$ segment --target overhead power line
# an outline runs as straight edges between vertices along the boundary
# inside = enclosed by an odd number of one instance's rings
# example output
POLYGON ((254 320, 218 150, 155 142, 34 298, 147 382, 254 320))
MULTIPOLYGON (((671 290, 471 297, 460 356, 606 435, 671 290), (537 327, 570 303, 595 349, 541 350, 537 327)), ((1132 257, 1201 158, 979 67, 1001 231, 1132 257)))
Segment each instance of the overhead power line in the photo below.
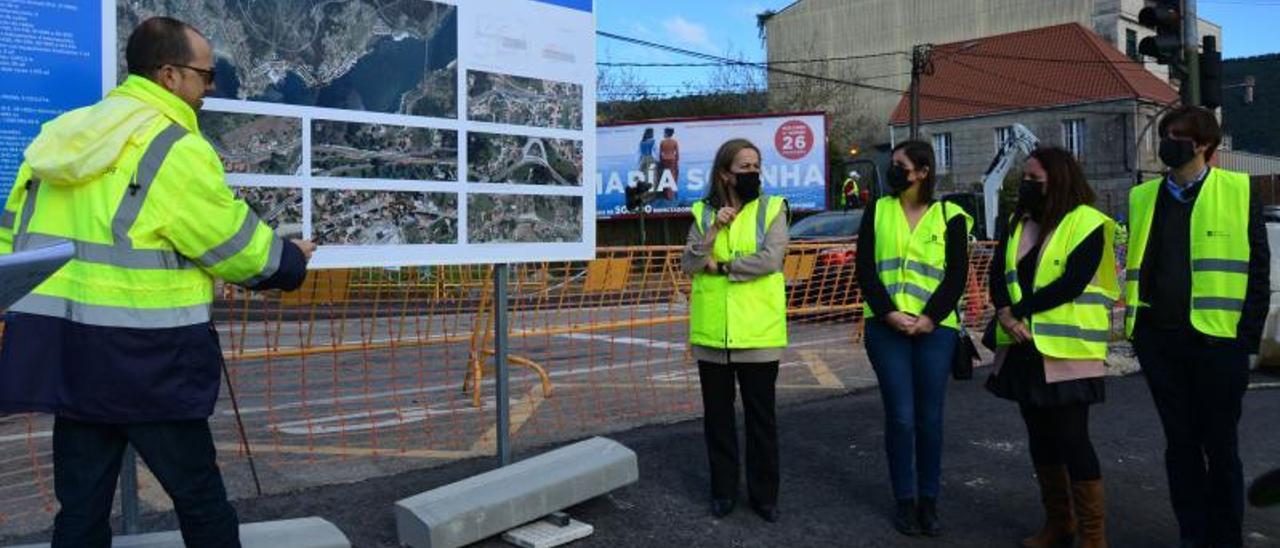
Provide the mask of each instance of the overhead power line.
POLYGON ((900 95, 905 91, 898 89, 820 75, 811 74, 769 65, 765 63, 738 60, 640 39, 621 35, 605 31, 595 31, 599 36, 619 41, 721 63, 730 66, 745 66, 780 74, 830 83, 845 85, 860 89, 900 95))
POLYGON ((729 59, 725 61, 695 62, 634 62, 628 61, 606 62, 596 62, 600 66, 625 67, 714 67, 725 66, 742 62, 748 62, 765 66, 778 65, 810 64, 871 59, 907 55, 907 52, 893 51, 873 54, 785 60, 768 60, 759 62, 729 59))
MULTIPOLYGON (((900 96, 907 92, 899 89, 849 80, 807 73, 781 67, 771 66, 767 63, 754 62, 728 58, 716 55, 682 48, 598 30, 596 34, 601 37, 701 59, 729 66, 751 67, 769 72, 817 81, 848 86, 859 89, 894 94, 900 96)), ((1000 109, 1026 109, 1025 105, 992 102, 973 99, 966 99, 926 93, 921 93, 920 97, 936 101, 979 108, 1000 109)), ((947 52, 948 55, 956 52, 947 52)))
POLYGON ((948 57, 957 56, 976 58, 1006 60, 1057 64, 1080 65, 1089 65, 1112 66, 1122 70, 1146 70, 1143 63, 1128 58, 1124 61, 1117 61, 1090 59, 1079 60, 1011 55, 968 51, 962 50, 946 52, 948 57))

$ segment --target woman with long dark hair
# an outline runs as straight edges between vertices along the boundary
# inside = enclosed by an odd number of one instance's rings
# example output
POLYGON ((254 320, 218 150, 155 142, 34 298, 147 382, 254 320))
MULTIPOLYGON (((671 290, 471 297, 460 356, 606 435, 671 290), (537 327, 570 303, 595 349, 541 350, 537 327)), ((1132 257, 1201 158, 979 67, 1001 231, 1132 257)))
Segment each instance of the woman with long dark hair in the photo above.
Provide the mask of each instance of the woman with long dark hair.
POLYGON ((958 337, 956 307, 966 284, 968 268, 968 235, 973 219, 959 206, 933 199, 937 168, 933 148, 922 141, 906 141, 894 147, 888 178, 891 193, 868 205, 859 231, 856 273, 866 304, 864 309, 867 353, 877 376, 885 413, 885 442, 892 488, 896 503, 893 525, 901 534, 937 536, 942 532, 936 505, 941 485, 942 417, 946 385, 958 337))
POLYGON ((1103 366, 1110 334, 1110 310, 1118 295, 1113 244, 1115 225, 1109 217, 1092 207, 1095 196, 1071 153, 1054 147, 1035 150, 1026 163, 1017 206, 992 258, 989 285, 997 316, 986 340, 996 347, 995 370, 986 385, 996 396, 1017 402, 1028 431, 1029 444, 1047 520, 1039 533, 1022 541, 1024 547, 1049 547, 1069 543, 1078 534, 1087 548, 1106 547, 1104 499, 1099 462, 1088 434, 1088 406, 1104 401, 1103 366))
POLYGON ((704 410, 704 431, 710 465, 712 515, 722 518, 734 509, 738 496, 739 465, 735 407, 735 380, 742 393, 746 432, 746 472, 749 504, 767 522, 778 520, 779 465, 775 408, 775 388, 781 356, 787 342, 785 282, 782 272, 788 241, 786 204, 783 198, 761 194, 761 156, 758 148, 745 139, 734 139, 723 144, 715 156, 706 197, 692 206, 694 219, 682 260, 682 270, 693 278, 690 306, 690 342, 698 367, 704 410))

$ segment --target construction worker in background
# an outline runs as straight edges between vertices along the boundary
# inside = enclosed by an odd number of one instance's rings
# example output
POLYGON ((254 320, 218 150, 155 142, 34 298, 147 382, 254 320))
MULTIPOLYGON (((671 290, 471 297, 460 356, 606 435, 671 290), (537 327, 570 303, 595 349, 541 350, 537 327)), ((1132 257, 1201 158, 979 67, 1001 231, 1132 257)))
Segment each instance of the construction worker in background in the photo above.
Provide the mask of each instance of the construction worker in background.
POLYGON ((1199 107, 1182 107, 1167 114, 1159 123, 1160 159, 1169 169, 1167 176, 1145 182, 1131 190, 1129 247, 1126 264, 1126 326, 1161 419, 1167 445, 1165 463, 1172 504, 1180 527, 1181 547, 1242 546, 1244 483, 1236 433, 1249 374, 1249 355, 1257 353, 1269 304, 1270 252, 1259 199, 1252 194, 1249 176, 1208 166, 1223 136, 1214 113, 1199 107))
POLYGON ((252 289, 294 289, 302 284, 314 243, 282 240, 227 188, 218 154, 200 134, 196 113, 214 82, 212 46, 195 28, 174 19, 160 17, 144 21, 130 36, 125 50, 129 77, 97 104, 75 110, 48 122, 28 148, 0 220, 0 253, 28 250, 66 239, 75 243, 75 257, 51 278, 9 309, 0 361, 0 413, 41 412, 56 414, 53 436, 55 490, 60 509, 55 519, 52 547, 110 547, 109 515, 126 444, 134 446, 173 501, 186 547, 239 547, 238 517, 227 499, 208 422, 219 393, 222 353, 210 315, 215 277, 252 289))
POLYGON ((861 194, 858 182, 860 175, 857 171, 850 171, 846 179, 843 181, 841 191, 841 208, 845 210, 857 208, 861 206, 861 194))

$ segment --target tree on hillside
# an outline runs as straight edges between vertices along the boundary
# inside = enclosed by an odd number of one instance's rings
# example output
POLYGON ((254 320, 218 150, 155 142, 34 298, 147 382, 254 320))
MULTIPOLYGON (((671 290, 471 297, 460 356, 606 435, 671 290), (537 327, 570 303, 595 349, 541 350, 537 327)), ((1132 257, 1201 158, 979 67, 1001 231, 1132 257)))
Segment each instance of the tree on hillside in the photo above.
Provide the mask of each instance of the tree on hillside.
POLYGON ((1239 86, 1251 75, 1255 81, 1252 103, 1245 103, 1245 91, 1242 86, 1224 90, 1222 112, 1225 132, 1231 136, 1236 150, 1272 155, 1280 155, 1280 134, 1274 130, 1280 126, 1280 53, 1261 56, 1226 60, 1224 64, 1224 86, 1239 86))

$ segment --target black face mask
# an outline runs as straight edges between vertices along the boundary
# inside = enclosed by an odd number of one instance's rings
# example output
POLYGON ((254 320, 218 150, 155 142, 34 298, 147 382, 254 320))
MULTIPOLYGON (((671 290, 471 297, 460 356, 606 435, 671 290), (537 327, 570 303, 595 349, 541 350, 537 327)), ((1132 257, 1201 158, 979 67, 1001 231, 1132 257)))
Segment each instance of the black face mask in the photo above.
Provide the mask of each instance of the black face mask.
POLYGON ((1191 141, 1170 139, 1166 137, 1161 139, 1158 152, 1161 160, 1165 165, 1172 169, 1180 168, 1193 160, 1197 154, 1195 150, 1195 143, 1191 141))
POLYGON ((1028 214, 1034 219, 1039 220, 1043 214, 1044 208, 1044 192, 1042 186, 1042 182, 1029 179, 1025 179, 1020 183, 1018 197, 1018 206, 1020 210, 1028 214))
POLYGON ((896 164, 892 164, 887 171, 887 181, 891 195, 896 196, 900 194, 911 186, 911 182, 908 178, 908 173, 906 169, 896 164))
POLYGON ((759 198, 761 191, 761 180, 759 172, 748 172, 744 173, 735 173, 735 190, 742 202, 742 204, 746 204, 759 198))

